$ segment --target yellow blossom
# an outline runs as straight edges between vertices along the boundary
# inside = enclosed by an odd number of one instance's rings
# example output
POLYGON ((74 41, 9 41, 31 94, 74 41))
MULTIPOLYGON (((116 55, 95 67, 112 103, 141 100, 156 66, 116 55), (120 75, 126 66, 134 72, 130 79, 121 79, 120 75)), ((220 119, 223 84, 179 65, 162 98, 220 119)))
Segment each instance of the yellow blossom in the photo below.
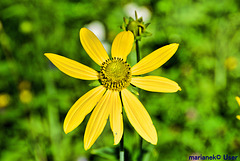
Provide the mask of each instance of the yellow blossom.
POLYGON ((229 57, 225 60, 224 64, 226 68, 226 69, 230 70, 230 71, 235 69, 238 65, 238 62, 236 58, 234 57, 229 57))
POLYGON ((0 95, 0 108, 4 108, 4 107, 8 106, 8 105, 10 101, 10 96, 8 94, 4 93, 3 93, 1 94, 0 95))
MULTIPOLYGON (((235 98, 238 103, 239 107, 240 105, 240 97, 236 96, 235 98)), ((237 115, 236 117, 239 121, 240 119, 240 115, 237 115)))
POLYGON ((31 102, 32 98, 32 93, 28 90, 21 90, 20 95, 19 96, 22 103, 26 103, 27 104, 31 102))
POLYGON ((91 31, 86 28, 82 28, 80 31, 80 40, 84 49, 87 53, 100 67, 100 72, 97 71, 87 66, 62 56, 50 53, 45 53, 45 55, 59 70, 72 77, 87 80, 99 80, 101 85, 91 90, 77 100, 73 106, 70 109, 64 121, 64 125, 63 126, 65 133, 69 133, 81 124, 86 115, 93 111, 87 125, 84 137, 84 145, 85 151, 91 147, 102 132, 109 118, 111 127, 114 137, 114 144, 118 144, 122 138, 123 130, 122 108, 121 99, 126 113, 129 120, 132 125, 142 138, 155 145, 158 139, 156 130, 150 117, 147 111, 135 95, 130 92, 127 88, 130 84, 145 90, 155 92, 175 92, 181 89, 180 88, 177 83, 164 77, 154 76, 138 76, 152 71, 158 68, 171 58, 178 48, 178 44, 174 43, 158 49, 141 60, 131 68, 129 64, 126 62, 128 54, 131 52, 134 41, 134 35, 129 31, 124 31, 119 33, 114 40, 111 49, 111 58, 110 58, 99 40, 91 31))

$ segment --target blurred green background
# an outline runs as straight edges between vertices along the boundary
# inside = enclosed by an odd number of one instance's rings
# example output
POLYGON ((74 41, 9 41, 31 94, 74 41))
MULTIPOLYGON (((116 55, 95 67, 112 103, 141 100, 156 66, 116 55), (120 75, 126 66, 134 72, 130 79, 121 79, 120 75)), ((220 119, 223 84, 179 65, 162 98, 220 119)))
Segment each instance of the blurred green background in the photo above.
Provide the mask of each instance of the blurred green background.
MULTIPOLYGON (((0 0, 0 7, 0 136, 0 161, 73 161, 118 160, 118 146, 113 146, 113 138, 109 123, 106 126, 102 134, 90 150, 85 151, 83 147, 83 137, 89 114, 79 127, 69 134, 65 134, 62 127, 64 119, 69 109, 77 99, 93 87, 89 86, 92 82, 75 79, 64 74, 54 67, 43 54, 47 52, 56 53, 75 60, 99 70, 98 66, 93 62, 83 49, 79 40, 79 30, 83 27, 87 27, 95 32, 109 52, 112 40, 122 30, 118 27, 123 23, 122 17, 132 15, 136 9, 146 22, 152 23, 147 29, 154 35, 143 39, 140 43, 142 57, 167 44, 176 42, 180 44, 178 51, 167 63, 150 74, 163 76, 178 82, 183 91, 171 94, 141 92, 141 101, 150 114, 158 133, 159 143, 155 146, 143 141, 144 161, 170 161, 188 160, 188 155, 240 155, 240 123, 235 116, 240 113, 235 97, 240 95, 240 8, 240 0, 152 0, 126 1, 104 0, 92 1, 84 0, 80 1, 74 0, 0 0)), ((124 121, 124 133, 127 160, 137 160, 139 143, 139 137, 125 116, 124 121)), ((132 52, 128 58, 131 65, 136 64, 135 49, 133 48, 132 52)))

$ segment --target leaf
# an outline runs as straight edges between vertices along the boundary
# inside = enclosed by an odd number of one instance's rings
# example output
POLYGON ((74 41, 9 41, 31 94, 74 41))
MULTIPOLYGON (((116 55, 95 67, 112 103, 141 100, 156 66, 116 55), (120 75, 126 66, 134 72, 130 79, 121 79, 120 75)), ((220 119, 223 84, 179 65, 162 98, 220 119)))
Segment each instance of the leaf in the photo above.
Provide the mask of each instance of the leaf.
POLYGON ((94 87, 100 86, 102 84, 97 80, 94 81, 89 84, 89 86, 94 87))
POLYGON ((94 149, 90 152, 94 155, 96 155, 103 158, 113 161, 117 161, 118 160, 117 156, 119 155, 118 152, 118 148, 108 147, 104 147, 106 148, 94 149))
POLYGON ((135 95, 139 96, 138 88, 130 85, 130 87, 129 85, 127 89, 135 95))

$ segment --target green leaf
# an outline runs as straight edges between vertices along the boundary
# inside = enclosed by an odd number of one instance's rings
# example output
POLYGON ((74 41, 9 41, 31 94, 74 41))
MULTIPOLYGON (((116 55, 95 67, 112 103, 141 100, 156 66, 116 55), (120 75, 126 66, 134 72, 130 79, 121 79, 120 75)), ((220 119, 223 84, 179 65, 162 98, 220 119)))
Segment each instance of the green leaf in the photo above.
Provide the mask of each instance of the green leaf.
POLYGON ((139 95, 138 88, 133 86, 128 86, 128 90, 132 92, 134 94, 138 96, 139 95))
POLYGON ((106 148, 94 149, 90 152, 94 155, 98 155, 97 156, 113 161, 119 160, 117 158, 118 154, 118 150, 116 148, 104 147, 106 148))
POLYGON ((88 85, 92 87, 100 86, 102 84, 97 80, 93 81, 93 82, 88 85))

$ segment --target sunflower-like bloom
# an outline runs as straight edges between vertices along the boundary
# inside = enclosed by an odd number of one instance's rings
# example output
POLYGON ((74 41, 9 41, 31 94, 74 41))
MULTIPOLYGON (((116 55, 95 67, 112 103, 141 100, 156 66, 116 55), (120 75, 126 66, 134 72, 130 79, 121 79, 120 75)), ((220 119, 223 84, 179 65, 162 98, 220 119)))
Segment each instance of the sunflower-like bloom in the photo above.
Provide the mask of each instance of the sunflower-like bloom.
POLYGON ((45 53, 45 55, 59 70, 72 77, 87 80, 99 80, 101 85, 91 90, 78 99, 68 112, 64 121, 63 129, 66 134, 70 132, 80 125, 84 118, 88 114, 93 110, 87 125, 84 136, 84 145, 85 151, 91 147, 102 132, 107 122, 108 117, 109 117, 111 129, 114 136, 114 144, 118 144, 122 138, 123 132, 122 103, 129 121, 142 138, 153 144, 157 144, 157 133, 152 121, 148 113, 142 104, 135 95, 130 92, 127 88, 130 84, 145 90, 155 92, 174 92, 181 90, 177 83, 169 79, 157 76, 138 76, 152 71, 158 68, 173 56, 178 47, 178 44, 171 44, 158 49, 141 60, 131 68, 129 64, 126 61, 128 55, 131 51, 134 41, 134 35, 129 31, 124 31, 119 33, 114 40, 111 49, 111 60, 109 57, 103 46, 99 40, 91 31, 86 28, 82 28, 80 31, 80 40, 84 49, 87 53, 100 67, 100 72, 68 58, 50 53, 45 53))
MULTIPOLYGON (((236 96, 235 98, 239 106, 240 106, 240 97, 236 96)), ((240 115, 237 115, 236 117, 239 121, 240 119, 240 115)))

